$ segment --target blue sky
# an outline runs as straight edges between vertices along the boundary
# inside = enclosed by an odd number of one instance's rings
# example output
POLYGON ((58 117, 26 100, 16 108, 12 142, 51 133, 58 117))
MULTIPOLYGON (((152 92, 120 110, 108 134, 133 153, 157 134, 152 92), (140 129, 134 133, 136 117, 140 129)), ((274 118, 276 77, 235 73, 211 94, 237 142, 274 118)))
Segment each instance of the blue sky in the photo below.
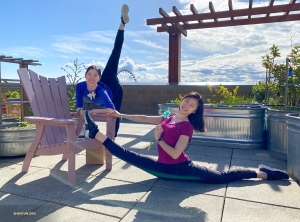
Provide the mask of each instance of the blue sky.
MULTIPOLYGON (((50 77, 56 77, 67 74, 60 67, 77 58, 79 62, 87 65, 94 64, 104 67, 111 52, 114 40, 120 21, 120 11, 123 3, 129 4, 130 9, 129 13, 130 23, 126 25, 125 40, 120 62, 119 69, 127 69, 133 72, 140 83, 166 83, 168 74, 168 33, 156 33, 156 26, 146 26, 146 19, 161 17, 158 11, 161 7, 172 16, 172 6, 176 6, 183 14, 190 14, 189 5, 194 4, 199 13, 208 12, 208 0, 153 0, 149 1, 131 0, 124 1, 116 0, 42 0, 30 0, 26 1, 10 0, 0 4, 0 31, 1 35, 0 48, 0 55, 12 56, 18 58, 39 60, 42 66, 30 66, 30 68, 39 74, 50 77)), ((269 52, 269 48, 274 44, 280 48, 283 57, 276 62, 284 62, 285 55, 289 54, 291 47, 291 35, 293 46, 300 45, 300 21, 280 23, 196 30, 188 30, 187 37, 182 36, 182 82, 246 82, 252 84, 264 77, 265 71, 261 65, 261 56, 269 52)), ((1 70, 2 78, 17 79, 18 64, 1 63, 1 70)), ((216 11, 228 10, 228 1, 222 0, 212 0, 216 11)), ((248 0, 233 0, 233 9, 248 8, 248 0)), ((259 1, 253 0, 253 7, 267 6, 269 1, 259 1)), ((276 0, 274 4, 286 4, 290 0, 276 0)))

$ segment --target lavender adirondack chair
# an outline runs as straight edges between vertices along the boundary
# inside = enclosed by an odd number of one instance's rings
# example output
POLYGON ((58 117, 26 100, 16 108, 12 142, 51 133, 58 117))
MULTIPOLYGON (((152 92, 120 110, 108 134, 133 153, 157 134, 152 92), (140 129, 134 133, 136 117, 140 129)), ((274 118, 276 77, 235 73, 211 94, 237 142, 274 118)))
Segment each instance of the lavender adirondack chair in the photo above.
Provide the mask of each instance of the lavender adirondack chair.
MULTIPOLYGON (((70 185, 75 185, 75 155, 83 150, 92 149, 99 147, 101 143, 95 139, 77 138, 85 121, 76 113, 71 113, 68 106, 67 89, 65 76, 57 78, 48 78, 38 75, 34 72, 26 68, 22 68, 17 71, 31 106, 34 116, 23 118, 30 123, 36 124, 36 135, 27 153, 23 163, 22 172, 27 173, 32 159, 35 155, 55 155, 62 154, 62 160, 68 160, 68 181, 70 185), (78 122, 75 129, 75 120, 71 118, 78 118, 78 122)), ((97 120, 106 120, 107 132, 107 137, 114 139, 115 125, 116 118, 107 116, 102 114, 94 114, 90 115, 97 120)), ((112 156, 106 149, 106 169, 111 171, 112 165, 112 156)))

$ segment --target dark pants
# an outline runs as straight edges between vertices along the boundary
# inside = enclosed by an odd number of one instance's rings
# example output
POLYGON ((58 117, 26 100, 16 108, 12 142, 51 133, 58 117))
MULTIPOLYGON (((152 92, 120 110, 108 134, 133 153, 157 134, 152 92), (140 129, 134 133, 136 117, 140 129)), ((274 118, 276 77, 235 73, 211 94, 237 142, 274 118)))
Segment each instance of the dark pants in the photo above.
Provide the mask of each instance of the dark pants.
MULTIPOLYGON (((124 30, 118 30, 115 41, 113 49, 105 68, 103 71, 101 78, 101 82, 103 82, 111 89, 113 96, 113 97, 112 101, 116 109, 116 110, 120 112, 123 96, 123 89, 120 83, 117 74, 118 76, 118 66, 124 39, 124 30)), ((115 136, 117 136, 120 124, 120 118, 117 118, 115 128, 115 136)))
POLYGON ((165 164, 157 162, 157 160, 145 155, 139 154, 135 152, 130 151, 114 143, 111 139, 107 138, 103 144, 113 155, 126 162, 157 177, 164 179, 171 179, 178 180, 195 181, 205 183, 217 184, 240 180, 244 179, 257 178, 256 172, 251 170, 238 169, 230 170, 226 172, 209 169, 203 166, 199 166, 195 164, 190 160, 179 164, 165 164))

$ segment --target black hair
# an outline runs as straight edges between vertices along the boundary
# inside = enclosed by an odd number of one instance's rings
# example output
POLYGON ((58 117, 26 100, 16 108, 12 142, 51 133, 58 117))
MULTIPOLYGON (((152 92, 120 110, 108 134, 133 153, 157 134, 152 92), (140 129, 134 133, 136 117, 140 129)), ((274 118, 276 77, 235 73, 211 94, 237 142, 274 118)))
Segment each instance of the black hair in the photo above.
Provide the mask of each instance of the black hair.
POLYGON ((88 67, 85 73, 85 76, 87 74, 89 70, 94 69, 98 72, 99 77, 101 77, 101 70, 98 66, 92 65, 88 67))
MULTIPOLYGON (((92 65, 88 67, 85 73, 85 76, 87 74, 89 70, 93 69, 96 70, 100 78, 101 78, 101 70, 98 66, 94 65, 92 65)), ((96 83, 106 90, 106 86, 102 83, 101 84, 100 80, 98 81, 100 82, 96 83)))
POLYGON ((195 112, 188 115, 188 118, 193 127, 195 132, 205 132, 205 123, 203 114, 204 112, 204 104, 202 96, 198 93, 196 92, 192 92, 187 94, 180 100, 182 101, 187 98, 194 98, 198 100, 198 106, 195 112))

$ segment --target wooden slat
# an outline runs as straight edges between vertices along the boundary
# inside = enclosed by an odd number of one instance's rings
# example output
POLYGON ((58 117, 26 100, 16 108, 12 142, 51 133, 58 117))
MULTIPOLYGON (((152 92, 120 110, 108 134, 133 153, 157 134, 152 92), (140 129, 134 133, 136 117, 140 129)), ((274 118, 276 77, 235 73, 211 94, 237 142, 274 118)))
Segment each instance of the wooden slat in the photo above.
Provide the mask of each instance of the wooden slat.
MULTIPOLYGON (((43 117, 49 117, 49 115, 45 102, 45 96, 42 89, 39 79, 37 74, 31 70, 28 70, 29 72, 32 83, 32 87, 35 94, 37 104, 36 104, 38 107, 40 116, 43 117)), ((53 132, 53 130, 51 126, 45 126, 44 136, 45 135, 47 139, 47 144, 51 144, 55 143, 55 138, 53 132)), ((25 89, 28 86, 24 86, 25 89)), ((37 116, 35 113, 33 114, 36 116, 37 116)), ((44 145, 44 143, 41 144, 44 145)))
MULTIPOLYGON (((65 118, 62 101, 61 102, 61 97, 58 86, 57 81, 57 80, 53 78, 50 78, 48 79, 51 92, 51 93, 53 100, 53 104, 56 111, 57 118, 61 118, 63 119, 65 118)), ((66 130, 65 128, 61 128, 61 131, 62 137, 65 141, 67 135, 66 130)))
MULTIPOLYGON (((48 79, 46 77, 40 76, 39 76, 41 84, 42 90, 45 96, 45 104, 49 114, 49 117, 54 118, 59 118, 57 115, 51 91, 49 85, 48 79)), ((52 126, 53 133, 55 142, 58 143, 65 141, 65 137, 64 139, 62 135, 63 133, 62 128, 57 126, 52 126)))
MULTIPOLYGON (((209 2, 209 8, 212 14, 215 15, 215 11, 214 7, 212 2, 209 2)), ((215 17, 217 16, 214 16, 214 21, 216 22, 219 20, 215 17)))
MULTIPOLYGON (((275 5, 270 8, 268 6, 262 7, 258 7, 249 9, 249 8, 245 9, 241 9, 230 11, 225 11, 215 12, 214 14, 210 13, 195 14, 187 15, 183 15, 179 17, 176 16, 159 18, 147 19, 147 25, 155 25, 160 24, 175 23, 189 21, 196 21, 201 20, 212 19, 217 18, 217 19, 233 17, 238 17, 252 15, 257 15, 266 14, 266 10, 270 13, 277 13, 289 11, 300 11, 300 3, 296 3, 291 5, 289 4, 279 5, 275 5)), ((186 28, 192 24, 189 24, 184 27, 186 28)), ((294 18, 292 19, 296 20, 300 19, 294 18)))
POLYGON ((64 113, 65 118, 70 119, 71 119, 70 108, 69 110, 68 101, 68 95, 66 81, 65 75, 61 77, 57 78, 57 80, 60 96, 62 103, 62 105, 64 113))
MULTIPOLYGON (((196 15, 197 13, 198 15, 198 12, 193 4, 190 4, 190 9, 192 12, 192 13, 196 15)), ((198 20, 199 24, 200 23, 204 22, 202 20, 198 20)))
MULTIPOLYGON (((176 16, 182 16, 181 12, 175 7, 177 6, 173 6, 172 9, 172 10, 176 16)), ((184 24, 188 24, 188 22, 183 22, 184 24)))
MULTIPOLYGON (((232 0, 228 0, 228 3, 229 11, 233 11, 232 0)), ((235 20, 234 19, 231 15, 231 20, 235 20)))
MULTIPOLYGON (((271 8, 273 6, 274 2, 274 0, 269 0, 269 2, 268 7, 271 8)), ((266 15, 266 17, 269 17, 270 13, 271 12, 267 12, 266 15)))
MULTIPOLYGON (((28 71, 26 68, 20 68, 22 69, 18 69, 18 73, 20 80, 20 81, 23 86, 26 86, 26 88, 24 87, 24 90, 27 96, 29 102, 33 111, 34 115, 38 116, 42 116, 40 115, 40 111, 38 107, 35 95, 35 93, 33 90, 31 79, 30 79, 28 71)), ((41 140, 41 144, 47 144, 47 139, 45 135, 44 134, 41 140)))
POLYGON ((159 8, 159 14, 160 14, 164 17, 171 17, 161 8, 159 8))
MULTIPOLYGON (((249 9, 251 9, 253 4, 253 0, 249 0, 249 9)), ((252 18, 251 17, 251 14, 249 10, 249 12, 248 19, 252 18)))
MULTIPOLYGON (((271 23, 284 22, 291 21, 300 20, 300 14, 290 14, 292 15, 282 16, 272 16, 267 18, 265 17, 247 19, 243 19, 231 21, 223 21, 198 24, 200 23, 186 25, 185 28, 186 30, 195 29, 213 28, 220 27, 247 25, 259 24, 266 23, 264 24, 271 23)), ((158 32, 164 32, 165 30, 158 26, 157 31, 158 32)))
MULTIPOLYGON (((296 0, 290 0, 289 4, 291 5, 295 4, 296 0)), ((288 12, 284 12, 283 15, 288 15, 290 11, 286 11, 288 12)))

